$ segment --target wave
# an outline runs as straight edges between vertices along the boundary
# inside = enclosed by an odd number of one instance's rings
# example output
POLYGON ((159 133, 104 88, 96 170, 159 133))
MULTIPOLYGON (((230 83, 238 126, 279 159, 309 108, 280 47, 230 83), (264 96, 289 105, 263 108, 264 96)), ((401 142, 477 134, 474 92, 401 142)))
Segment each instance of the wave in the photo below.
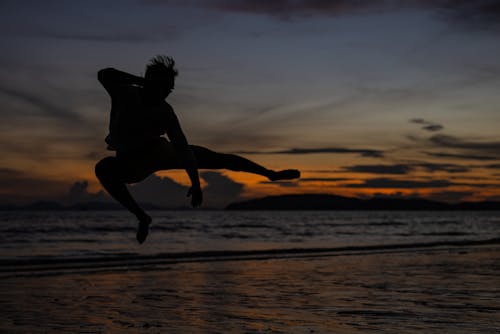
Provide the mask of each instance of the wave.
POLYGON ((418 235, 427 236, 466 236, 471 234, 469 233, 457 231, 447 231, 445 232, 435 232, 425 233, 421 233, 418 235))
POLYGON ((237 224, 223 224, 218 227, 221 228, 231 228, 229 229, 236 228, 259 228, 270 229, 274 229, 277 227, 265 224, 261 224, 255 223, 256 224, 246 223, 239 223, 237 224))
POLYGON ((323 226, 336 228, 337 227, 349 227, 370 226, 408 226, 408 223, 404 222, 393 221, 389 221, 387 222, 369 222, 361 223, 357 222, 349 223, 319 223, 314 225, 317 226, 323 226))
POLYGON ((163 253, 152 255, 139 255, 132 253, 123 253, 112 255, 105 255, 90 257, 57 258, 51 257, 41 257, 0 260, 0 276, 14 276, 30 274, 35 275, 67 273, 68 270, 81 272, 86 270, 97 271, 101 270, 140 269, 148 266, 153 268, 158 265, 166 265, 193 262, 233 261, 244 260, 263 260, 285 258, 316 257, 331 256, 360 255, 374 254, 380 252, 390 252, 407 251, 445 247, 459 247, 493 245, 500 245, 500 238, 482 240, 459 240, 426 242, 402 244, 390 244, 355 246, 307 248, 293 248, 258 250, 222 250, 206 251, 163 253))

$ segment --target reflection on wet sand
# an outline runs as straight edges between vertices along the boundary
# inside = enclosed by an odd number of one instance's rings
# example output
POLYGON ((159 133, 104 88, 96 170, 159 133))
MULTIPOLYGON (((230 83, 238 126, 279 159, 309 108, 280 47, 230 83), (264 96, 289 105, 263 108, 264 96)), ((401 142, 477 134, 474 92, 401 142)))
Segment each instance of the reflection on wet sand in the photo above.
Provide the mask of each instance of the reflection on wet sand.
POLYGON ((132 333, 146 329, 148 333, 181 333, 185 332, 206 333, 272 332, 281 333, 352 333, 379 330, 402 333, 458 333, 493 333, 499 320, 500 296, 497 279, 500 273, 500 249, 497 245, 481 246, 344 256, 307 258, 180 263, 129 271, 68 274, 50 276, 14 277, 0 279, 0 306, 3 311, 0 332, 13 333, 61 332, 132 333))

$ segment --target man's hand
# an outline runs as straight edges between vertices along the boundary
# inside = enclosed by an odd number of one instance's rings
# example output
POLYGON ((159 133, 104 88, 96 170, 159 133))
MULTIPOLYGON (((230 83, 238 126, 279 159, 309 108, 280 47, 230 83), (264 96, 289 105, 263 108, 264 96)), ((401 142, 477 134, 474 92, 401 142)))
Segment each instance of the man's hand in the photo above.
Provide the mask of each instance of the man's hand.
POLYGON ((200 186, 193 186, 189 188, 187 195, 187 197, 190 197, 191 195, 191 203, 194 208, 201 206, 203 198, 202 193, 200 186))

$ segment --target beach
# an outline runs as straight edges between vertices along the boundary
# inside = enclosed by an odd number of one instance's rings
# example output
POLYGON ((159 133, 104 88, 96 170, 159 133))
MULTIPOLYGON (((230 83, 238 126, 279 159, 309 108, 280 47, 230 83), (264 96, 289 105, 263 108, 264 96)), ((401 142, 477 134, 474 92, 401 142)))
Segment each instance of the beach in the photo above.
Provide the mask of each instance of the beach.
POLYGON ((390 249, 287 254, 248 258, 195 258, 161 263, 108 268, 104 266, 89 269, 49 270, 34 270, 22 272, 4 272, 0 280, 1 333, 370 333, 375 331, 387 333, 499 333, 500 313, 500 245, 492 243, 484 245, 420 247, 404 249, 390 249))
POLYGON ((0 107, 0 334, 283 333, 500 334, 500 0, 454 1, 223 0, 31 1, 0 0, 0 107))

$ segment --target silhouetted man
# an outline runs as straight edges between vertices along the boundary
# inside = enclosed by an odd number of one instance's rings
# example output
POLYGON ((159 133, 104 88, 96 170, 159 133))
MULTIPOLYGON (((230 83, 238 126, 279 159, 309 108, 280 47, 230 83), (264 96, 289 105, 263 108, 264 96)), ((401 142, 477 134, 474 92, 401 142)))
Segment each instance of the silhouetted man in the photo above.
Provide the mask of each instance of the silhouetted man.
POLYGON ((185 169, 191 182, 191 186, 188 192, 193 208, 202 204, 202 193, 197 169, 225 169, 252 173, 264 176, 271 180, 291 179, 300 177, 300 172, 296 170, 273 171, 237 155, 217 153, 201 146, 189 145, 172 108, 165 100, 174 88, 174 80, 178 73, 174 66, 174 61, 171 57, 157 56, 147 65, 144 78, 136 76, 111 68, 102 69, 98 73, 98 80, 110 95, 112 103, 109 130, 109 134, 105 139, 109 150, 116 151, 115 157, 107 157, 98 162, 95 167, 96 175, 108 193, 139 219, 137 239, 140 244, 146 239, 152 219, 137 203, 128 191, 126 184, 140 182, 155 171, 173 169, 185 169), (163 137, 166 133, 170 141, 163 137))

